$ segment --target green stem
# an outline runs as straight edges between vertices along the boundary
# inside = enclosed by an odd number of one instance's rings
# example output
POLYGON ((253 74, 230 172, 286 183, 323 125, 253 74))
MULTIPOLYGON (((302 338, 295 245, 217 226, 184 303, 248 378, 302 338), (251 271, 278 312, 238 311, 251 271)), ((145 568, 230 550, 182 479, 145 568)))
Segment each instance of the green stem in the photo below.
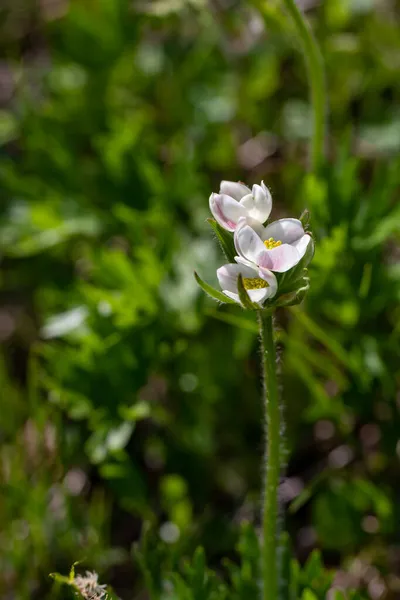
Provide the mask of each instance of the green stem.
POLYGON ((281 414, 279 402, 279 394, 276 367, 276 353, 273 335, 273 321, 272 316, 259 311, 258 315, 262 348, 265 395, 266 435, 266 470, 263 512, 263 541, 262 556, 263 596, 264 600, 274 600, 278 599, 279 575, 280 567, 278 559, 278 528, 279 506, 278 495, 281 467, 281 414))
POLYGON ((324 159, 325 144, 326 112, 327 102, 323 61, 321 53, 316 40, 309 26, 294 0, 283 0, 286 6, 293 19, 301 41, 307 66, 310 87, 313 112, 313 133, 311 155, 311 167, 314 172, 318 171, 324 159))

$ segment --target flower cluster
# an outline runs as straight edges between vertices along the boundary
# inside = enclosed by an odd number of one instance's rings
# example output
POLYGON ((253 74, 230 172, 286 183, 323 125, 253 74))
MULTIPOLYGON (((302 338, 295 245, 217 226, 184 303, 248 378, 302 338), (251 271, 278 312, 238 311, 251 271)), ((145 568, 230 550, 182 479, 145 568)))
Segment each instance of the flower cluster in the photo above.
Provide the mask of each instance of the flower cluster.
POLYGON ((100 585, 98 582, 98 575, 94 572, 86 571, 86 573, 84 576, 78 575, 74 578, 72 582, 74 586, 85 600, 107 600, 108 595, 106 591, 106 585, 100 585))
MULTIPOLYGON (((223 294, 222 301, 233 301, 241 304, 248 308, 259 308, 269 304, 293 304, 299 302, 308 287, 308 281, 305 268, 313 257, 314 245, 311 236, 305 231, 301 220, 293 218, 283 218, 266 225, 272 209, 272 197, 264 183, 253 185, 252 190, 240 182, 221 181, 219 193, 212 193, 209 200, 210 208, 215 221, 211 221, 227 257, 230 262, 217 270, 217 275, 223 294)), ((197 281, 209 293, 212 288, 203 283, 197 275, 197 281)), ((221 298, 211 293, 217 300, 221 298)))

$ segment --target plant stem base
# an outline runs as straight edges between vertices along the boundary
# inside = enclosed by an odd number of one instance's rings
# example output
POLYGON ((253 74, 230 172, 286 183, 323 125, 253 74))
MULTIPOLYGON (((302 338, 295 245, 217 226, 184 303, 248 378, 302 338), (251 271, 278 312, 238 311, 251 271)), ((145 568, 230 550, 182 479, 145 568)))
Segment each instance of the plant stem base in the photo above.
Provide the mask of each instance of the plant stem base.
POLYGON ((273 336, 273 317, 260 311, 258 315, 262 348, 265 401, 266 429, 266 469, 263 505, 263 539, 262 556, 263 600, 278 600, 278 594, 280 566, 278 558, 279 552, 278 530, 279 508, 279 501, 278 497, 281 467, 281 442, 282 428, 277 375, 276 352, 273 336))

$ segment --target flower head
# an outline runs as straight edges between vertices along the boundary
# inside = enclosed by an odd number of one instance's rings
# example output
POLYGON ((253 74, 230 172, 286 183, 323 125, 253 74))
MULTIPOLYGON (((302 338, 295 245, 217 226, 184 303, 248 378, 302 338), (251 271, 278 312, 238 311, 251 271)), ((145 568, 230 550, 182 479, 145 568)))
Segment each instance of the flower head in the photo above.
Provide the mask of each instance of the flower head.
POLYGON ((240 274, 243 279, 243 283, 246 290, 251 301, 262 306, 265 301, 275 295, 277 290, 277 281, 275 275, 270 271, 262 267, 257 269, 253 266, 249 266, 242 264, 235 264, 231 263, 220 267, 217 271, 217 276, 223 293, 240 304, 238 288, 238 279, 240 274))
POLYGON ((85 576, 79 575, 73 578, 73 583, 76 588, 80 593, 82 597, 86 600, 106 600, 107 598, 106 585, 100 585, 98 582, 98 575, 94 572, 86 571, 85 576))
POLYGON ((286 218, 264 225, 270 215, 272 207, 271 193, 262 181, 260 185, 253 185, 252 190, 240 182, 221 181, 219 194, 213 193, 210 197, 210 208, 215 219, 209 220, 229 264, 226 264, 216 271, 222 293, 205 282, 195 273, 196 281, 207 294, 220 303, 238 303, 248 310, 257 310, 264 307, 268 310, 273 310, 279 306, 292 306, 301 302, 309 288, 307 265, 313 257, 314 245, 311 235, 304 230, 303 223, 309 223, 304 213, 300 219, 286 218))
POLYGON ((286 218, 278 220, 265 227, 245 218, 240 218, 234 236, 235 247, 238 253, 237 262, 250 266, 262 268, 281 273, 285 272, 298 264, 305 254, 309 245, 312 241, 310 235, 304 232, 303 226, 300 220, 292 218, 286 218))
POLYGON ((220 190, 218 194, 212 193, 209 200, 210 209, 216 221, 225 229, 232 232, 236 229, 239 219, 245 217, 252 219, 261 224, 267 220, 270 214, 272 207, 272 200, 270 192, 263 182, 259 185, 253 185, 252 190, 240 182, 221 181, 220 190))

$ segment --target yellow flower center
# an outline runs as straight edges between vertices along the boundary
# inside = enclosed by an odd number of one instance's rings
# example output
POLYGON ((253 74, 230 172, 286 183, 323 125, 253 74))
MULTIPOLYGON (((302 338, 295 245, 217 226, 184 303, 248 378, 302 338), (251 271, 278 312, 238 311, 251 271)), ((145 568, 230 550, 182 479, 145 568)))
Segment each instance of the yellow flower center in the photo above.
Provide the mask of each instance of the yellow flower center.
POLYGON ((266 281, 261 278, 243 278, 243 283, 246 290, 258 289, 262 289, 268 287, 269 285, 266 281))
POLYGON ((270 250, 277 247, 281 245, 283 243, 279 240, 277 241, 273 240, 275 239, 271 237, 267 240, 266 240, 263 242, 265 246, 268 250, 270 250))

